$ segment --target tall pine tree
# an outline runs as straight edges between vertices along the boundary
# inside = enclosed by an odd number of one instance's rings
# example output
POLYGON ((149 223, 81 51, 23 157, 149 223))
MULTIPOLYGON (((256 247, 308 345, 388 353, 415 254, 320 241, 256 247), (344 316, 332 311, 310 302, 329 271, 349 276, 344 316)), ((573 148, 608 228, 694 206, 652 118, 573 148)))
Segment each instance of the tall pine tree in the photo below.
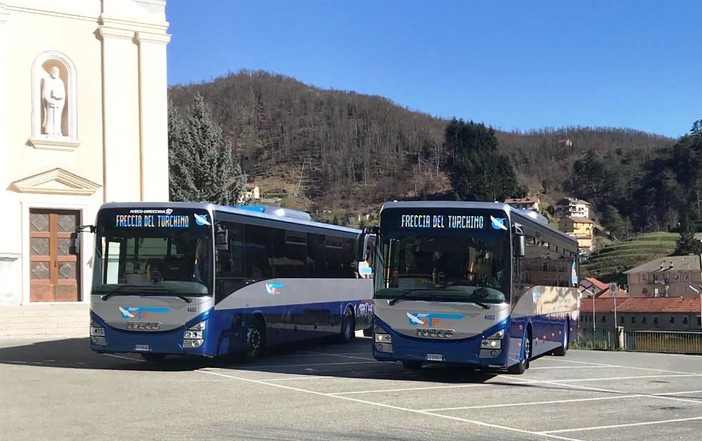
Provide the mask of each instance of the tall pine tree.
POLYGON ((498 142, 494 130, 482 124, 461 121, 454 118, 445 129, 445 146, 449 155, 448 166, 448 172, 456 198, 460 200, 493 201, 502 201, 520 191, 514 170, 508 157, 498 152, 498 142))
POLYGON ((169 105, 168 119, 169 123, 169 186, 171 201, 186 201, 209 202, 227 205, 236 203, 244 190, 245 178, 238 161, 234 161, 231 144, 225 141, 221 129, 212 119, 210 110, 202 96, 197 95, 184 121, 172 105, 169 105))

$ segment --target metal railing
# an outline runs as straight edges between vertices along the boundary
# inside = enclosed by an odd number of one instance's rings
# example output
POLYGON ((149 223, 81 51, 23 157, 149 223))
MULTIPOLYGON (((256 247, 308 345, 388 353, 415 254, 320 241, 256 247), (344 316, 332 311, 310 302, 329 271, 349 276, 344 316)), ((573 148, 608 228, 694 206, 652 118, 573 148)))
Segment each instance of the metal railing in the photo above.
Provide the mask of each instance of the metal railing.
POLYGON ((702 354, 702 332, 651 331, 630 331, 620 328, 619 332, 612 330, 603 330, 581 329, 575 341, 572 345, 573 348, 608 350, 622 350, 629 351, 692 354, 702 354))

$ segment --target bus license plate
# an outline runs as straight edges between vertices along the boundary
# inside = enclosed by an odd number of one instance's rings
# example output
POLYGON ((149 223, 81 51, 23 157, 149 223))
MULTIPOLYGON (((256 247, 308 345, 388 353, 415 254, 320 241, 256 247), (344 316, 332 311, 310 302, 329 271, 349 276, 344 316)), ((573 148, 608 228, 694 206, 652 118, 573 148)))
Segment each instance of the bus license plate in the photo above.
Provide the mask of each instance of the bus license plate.
POLYGON ((427 354, 426 356, 426 360, 429 361, 443 361, 443 355, 441 354, 427 354))
POLYGON ((137 344, 135 346, 135 350, 138 351, 150 351, 150 347, 149 345, 137 344))

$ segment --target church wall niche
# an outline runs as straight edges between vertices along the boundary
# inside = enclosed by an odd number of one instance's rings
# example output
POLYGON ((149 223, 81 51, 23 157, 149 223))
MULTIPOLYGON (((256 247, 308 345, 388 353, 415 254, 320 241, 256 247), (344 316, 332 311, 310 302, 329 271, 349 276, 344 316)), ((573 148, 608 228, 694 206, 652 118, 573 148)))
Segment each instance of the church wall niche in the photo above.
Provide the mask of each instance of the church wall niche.
POLYGON ((49 51, 43 53, 35 59, 32 69, 32 133, 28 144, 38 149, 67 150, 74 150, 79 144, 77 136, 76 105, 76 72, 73 64, 70 59, 60 52, 49 51))

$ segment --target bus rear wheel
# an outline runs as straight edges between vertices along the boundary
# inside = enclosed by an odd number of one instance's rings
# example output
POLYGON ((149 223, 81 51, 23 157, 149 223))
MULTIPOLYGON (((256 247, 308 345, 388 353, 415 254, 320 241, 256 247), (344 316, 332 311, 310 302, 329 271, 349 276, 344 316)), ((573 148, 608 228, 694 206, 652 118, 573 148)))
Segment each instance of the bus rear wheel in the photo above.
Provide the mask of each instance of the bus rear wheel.
POLYGON ((562 346, 553 351, 553 355, 558 356, 565 356, 567 352, 569 344, 569 327, 567 322, 564 327, 563 334, 562 346))
POLYGON ((246 333, 245 350, 244 354, 247 360, 254 360, 260 358, 265 347, 265 327, 261 318, 255 317, 250 322, 247 328, 246 333))
POLYGON ((355 321, 353 312, 350 307, 347 307, 344 312, 341 322, 341 328, 339 338, 340 342, 347 343, 354 339, 355 335, 355 321))

